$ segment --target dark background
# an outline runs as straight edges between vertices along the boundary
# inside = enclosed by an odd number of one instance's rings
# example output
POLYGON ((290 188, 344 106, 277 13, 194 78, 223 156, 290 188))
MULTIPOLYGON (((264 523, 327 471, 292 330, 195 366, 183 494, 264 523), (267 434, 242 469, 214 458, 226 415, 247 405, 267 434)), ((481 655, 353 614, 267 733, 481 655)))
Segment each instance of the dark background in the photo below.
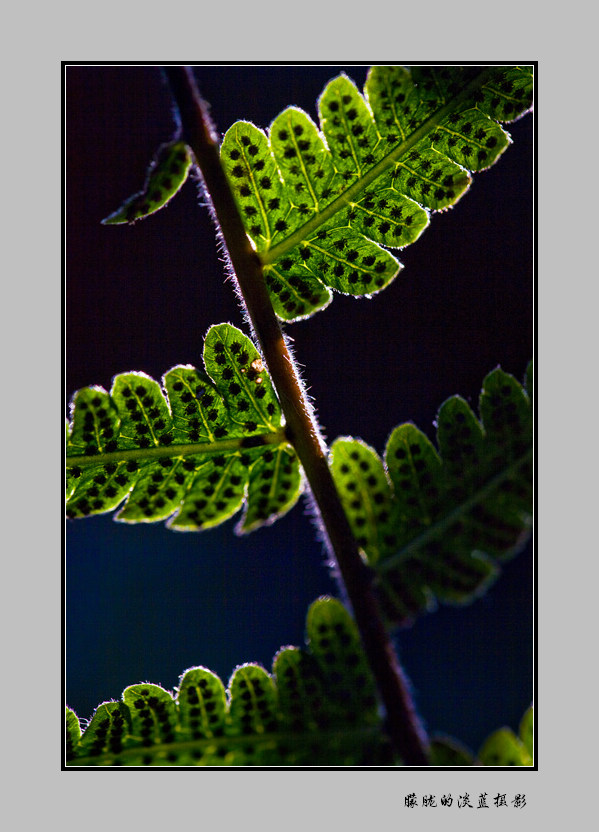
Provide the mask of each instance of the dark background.
MULTIPOLYGON (((515 142, 493 168, 474 177, 472 188, 452 210, 436 216, 419 240, 398 255, 405 268, 388 289, 366 301, 336 295, 330 307, 309 320, 286 327, 328 441, 342 434, 360 437, 380 453, 393 426, 411 420, 433 438, 435 412, 446 397, 459 392, 476 408, 483 376, 498 364, 521 380, 534 346, 533 213, 533 119, 530 115, 507 127, 515 142)), ((95 383, 109 390, 114 374, 139 369, 158 379, 175 363, 201 365, 202 337, 211 324, 227 321, 244 328, 242 312, 224 275, 207 210, 199 207, 197 186, 189 181, 170 206, 135 226, 102 227, 100 221, 143 185, 146 168, 158 145, 172 137, 174 125, 169 94, 156 65, 70 65, 65 69, 66 183, 65 401, 78 388, 95 383)), ((325 565, 325 556, 303 502, 273 526, 241 539, 233 534, 234 520, 213 531, 197 534, 171 532, 161 524, 128 526, 106 516, 66 522, 65 640, 65 681, 67 704, 87 719, 102 700, 118 699, 125 686, 146 680, 173 689, 183 669, 199 664, 210 668, 227 681, 236 665, 251 660, 269 668, 279 646, 303 643, 306 608, 318 595, 337 592, 325 565)), ((499 583, 482 599, 462 610, 444 606, 397 636, 399 654, 412 683, 415 700, 429 730, 448 732, 476 749, 488 733, 504 723, 514 728, 533 696, 533 558, 531 546, 505 567, 499 583)), ((221 134, 240 118, 264 128, 289 104, 300 106, 316 120, 316 101, 327 81, 343 70, 362 88, 367 65, 197 65, 196 76, 221 134)))

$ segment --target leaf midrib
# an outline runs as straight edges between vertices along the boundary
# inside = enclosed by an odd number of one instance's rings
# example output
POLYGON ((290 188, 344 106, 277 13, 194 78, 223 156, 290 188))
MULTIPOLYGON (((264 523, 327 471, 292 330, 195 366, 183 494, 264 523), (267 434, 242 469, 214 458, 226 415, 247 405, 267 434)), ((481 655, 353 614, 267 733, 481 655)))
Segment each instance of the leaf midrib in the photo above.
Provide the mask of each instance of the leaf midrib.
MULTIPOLYGON (((295 732, 289 731, 280 731, 258 734, 237 735, 233 734, 171 743, 157 743, 151 746, 138 745, 122 749, 117 753, 108 751, 96 756, 77 757, 67 762, 67 766, 101 765, 103 761, 118 759, 137 758, 141 754, 156 756, 170 752, 187 752, 212 747, 226 747, 233 751, 237 749, 242 750, 245 745, 267 744, 271 742, 288 744, 293 748, 299 748, 309 743, 314 743, 315 739, 323 743, 337 740, 346 745, 354 744, 354 748, 360 748, 359 743, 368 738, 383 737, 379 724, 357 728, 350 728, 343 726, 336 730, 295 732), (347 742, 349 737, 353 743, 347 742)), ((141 737, 129 737, 141 742, 141 737)))
POLYGON ((493 492, 503 481, 516 472, 523 465, 532 459, 533 449, 531 448, 487 482, 472 495, 461 503, 452 511, 429 527, 421 534, 414 538, 393 555, 375 564, 375 571, 382 574, 394 569, 407 557, 417 551, 436 538, 469 511, 493 492))
POLYGON ((263 266, 269 265, 273 263, 305 239, 348 205, 373 182, 390 169, 396 162, 402 156, 416 144, 444 118, 457 108, 463 99, 485 83, 492 72, 489 68, 480 72, 448 103, 436 111, 404 141, 397 145, 365 174, 350 186, 319 213, 306 222, 284 240, 266 251, 258 253, 263 266))
POLYGON ((217 440, 211 443, 190 443, 146 448, 124 449, 91 455, 67 456, 65 460, 67 467, 77 467, 89 465, 102 465, 112 462, 145 459, 151 459, 218 453, 229 451, 243 450, 266 445, 288 443, 284 427, 274 432, 252 435, 251 436, 217 440), (261 439, 261 444, 244 446, 244 441, 249 439, 254 440, 261 439))

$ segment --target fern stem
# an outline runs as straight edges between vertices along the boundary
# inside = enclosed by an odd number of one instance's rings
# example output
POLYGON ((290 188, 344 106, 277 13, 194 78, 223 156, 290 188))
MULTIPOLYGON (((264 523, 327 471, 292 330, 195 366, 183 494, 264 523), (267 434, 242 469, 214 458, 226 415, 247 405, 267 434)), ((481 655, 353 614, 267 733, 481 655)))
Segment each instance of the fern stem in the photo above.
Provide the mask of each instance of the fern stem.
POLYGON ((428 740, 414 709, 406 681, 380 614, 371 586, 372 573, 363 561, 344 512, 329 468, 327 448, 305 394, 267 290, 261 263, 247 236, 220 159, 218 138, 209 118, 207 106, 199 94, 191 68, 173 65, 163 68, 180 118, 181 137, 192 149, 205 186, 205 195, 249 318, 277 392, 287 424, 287 437, 294 446, 305 472, 327 539, 332 560, 336 563, 343 588, 350 602, 369 662, 386 710, 388 732, 395 749, 407 766, 428 766, 428 740))

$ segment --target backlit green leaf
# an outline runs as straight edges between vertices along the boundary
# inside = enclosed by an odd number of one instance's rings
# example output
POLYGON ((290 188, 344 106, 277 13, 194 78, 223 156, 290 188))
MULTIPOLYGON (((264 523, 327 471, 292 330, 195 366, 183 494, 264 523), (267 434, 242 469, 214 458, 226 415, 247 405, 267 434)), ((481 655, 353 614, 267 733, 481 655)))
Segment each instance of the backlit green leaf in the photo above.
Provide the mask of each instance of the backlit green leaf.
POLYGON ((125 224, 132 224, 138 220, 150 215, 166 205, 181 188, 188 176, 192 163, 191 153, 185 143, 178 141, 161 145, 148 171, 143 189, 125 201, 121 207, 102 221, 104 225, 125 224))
POLYGON ((458 201, 471 185, 472 173, 491 167, 510 144, 510 136, 498 123, 516 120, 532 107, 533 67, 507 66, 467 67, 429 67, 373 66, 369 71, 363 95, 345 74, 331 80, 318 100, 319 127, 298 107, 289 107, 276 117, 267 132, 247 122, 236 122, 224 136, 220 154, 247 232, 261 258, 276 314, 287 322, 304 318, 329 304, 332 291, 367 297, 387 287, 403 266, 388 249, 401 249, 414 242, 428 226, 431 213, 447 209, 458 201))
POLYGON ((519 738, 508 728, 502 728, 492 734, 484 743, 477 755, 482 765, 487 766, 507 767, 518 766, 531 766, 532 762, 525 747, 519 738))
POLYGON ((194 530, 215 527, 246 507, 237 531, 248 532, 275 519, 293 507, 303 486, 298 459, 286 440, 280 407, 269 376, 252 341, 231 325, 220 324, 209 329, 204 344, 204 371, 190 366, 177 366, 165 374, 161 384, 140 372, 116 375, 110 393, 98 387, 83 388, 73 396, 67 434, 67 516, 73 518, 120 509, 115 519, 131 523, 167 520, 171 529, 194 530))
MULTIPOLYGON (((530 532, 532 507, 532 406, 525 388, 508 374, 497 368, 485 378, 479 404, 480 422, 465 401, 455 395, 441 406, 437 419, 438 451, 421 431, 411 424, 398 425, 389 436, 384 460, 359 440, 348 438, 336 440, 331 447, 332 472, 355 538, 375 572, 374 585, 389 624, 408 624, 420 613, 434 608, 435 599, 455 605, 470 602, 486 590, 499 573, 499 564, 518 552, 530 532)), ((532 384, 532 368, 527 371, 527 385, 532 384)))
POLYGON ((67 764, 74 766, 240 766, 386 765, 392 763, 388 743, 377 708, 373 683, 354 622, 345 608, 336 600, 321 597, 310 606, 307 623, 308 643, 307 648, 283 647, 274 658, 272 675, 259 665, 250 663, 237 667, 226 690, 217 676, 204 667, 189 668, 181 677, 178 689, 172 692, 146 682, 127 687, 121 701, 101 704, 82 734, 77 716, 67 708, 67 764))

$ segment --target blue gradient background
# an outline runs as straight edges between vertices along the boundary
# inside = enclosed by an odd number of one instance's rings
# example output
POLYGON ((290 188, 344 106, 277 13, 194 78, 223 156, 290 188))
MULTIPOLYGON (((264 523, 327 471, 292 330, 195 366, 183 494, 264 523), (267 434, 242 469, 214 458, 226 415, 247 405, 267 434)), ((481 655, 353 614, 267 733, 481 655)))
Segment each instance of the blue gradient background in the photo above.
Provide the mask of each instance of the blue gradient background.
MULTIPOLYGON (((381 452, 391 428, 402 421, 412 421, 434 438, 433 419, 442 400, 458 392, 475 408, 483 376, 498 364, 521 380, 534 348, 533 203, 534 134, 531 115, 507 127, 515 142, 495 167, 475 177, 470 191, 451 211, 435 216, 420 240, 398 255, 405 267, 391 287, 369 301, 336 296, 331 306, 310 320, 286 328, 327 438, 356 435, 381 452)), ((337 592, 304 501, 271 528, 240 538, 233 534, 234 520, 216 530, 198 535, 170 532, 162 524, 127 526, 104 516, 65 524, 65 683, 67 703, 86 719, 101 701, 118 698, 126 685, 146 680, 172 689, 187 666, 206 665, 227 681, 236 664, 255 660, 268 668, 279 646, 303 643, 306 608, 318 595, 337 592)), ((230 286, 225 283, 208 211, 198 208, 197 187, 189 182, 171 205, 151 218, 130 228, 101 226, 99 221, 142 185, 149 158, 174 131, 169 95, 156 66, 78 66, 66 69, 66 339, 65 400, 77 388, 94 383, 109 389, 114 374, 136 369, 158 378, 175 363, 201 364, 202 337, 210 325, 225 320, 243 328, 243 318, 230 286)), ((410 679, 418 708, 429 730, 452 734, 474 748, 501 723, 515 727, 533 695, 533 553, 531 545, 505 568, 499 583, 482 599, 464 609, 442 608, 397 635, 398 651, 410 679)), ((315 101, 328 80, 343 70, 362 88, 366 65, 199 66, 195 72, 221 134, 240 117, 265 128, 285 106, 295 103, 316 119, 315 101)))

